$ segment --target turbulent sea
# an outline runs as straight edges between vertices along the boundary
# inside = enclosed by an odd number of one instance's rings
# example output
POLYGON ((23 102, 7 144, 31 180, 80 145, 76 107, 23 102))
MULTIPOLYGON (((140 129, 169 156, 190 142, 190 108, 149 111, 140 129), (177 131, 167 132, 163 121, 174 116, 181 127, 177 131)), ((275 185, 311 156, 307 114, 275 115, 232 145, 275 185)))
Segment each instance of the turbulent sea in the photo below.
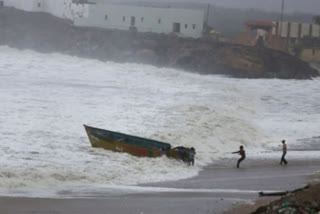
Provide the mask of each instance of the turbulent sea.
POLYGON ((140 183, 176 180, 196 176, 202 168, 229 156, 230 152, 237 150, 240 145, 244 145, 248 154, 260 158, 273 155, 273 150, 278 148, 281 139, 286 139, 289 145, 303 146, 305 142, 319 142, 320 118, 320 79, 306 80, 288 80, 270 79, 266 80, 238 79, 212 75, 201 75, 168 68, 161 68, 140 64, 123 64, 85 59, 59 54, 44 54, 26 50, 18 50, 1 46, 0 51, 0 98, 1 102, 0 123, 0 195, 32 195, 40 192, 53 193, 89 188, 93 191, 103 188, 129 189, 140 183), (167 142, 175 146, 194 146, 197 152, 195 167, 189 167, 182 163, 166 158, 140 158, 125 154, 92 148, 84 130, 83 124, 167 142))

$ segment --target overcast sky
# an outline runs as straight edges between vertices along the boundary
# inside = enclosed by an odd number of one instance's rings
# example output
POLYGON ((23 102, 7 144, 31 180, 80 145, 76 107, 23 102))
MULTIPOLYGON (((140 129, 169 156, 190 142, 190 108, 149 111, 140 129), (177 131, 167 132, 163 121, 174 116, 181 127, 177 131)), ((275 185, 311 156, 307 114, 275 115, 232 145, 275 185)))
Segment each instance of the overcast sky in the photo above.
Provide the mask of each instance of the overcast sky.
MULTIPOLYGON (((282 1, 280 0, 211 0, 214 4, 228 7, 241 8, 255 8, 264 9, 270 11, 274 11, 276 12, 281 11, 281 7, 282 1)), ((285 12, 304 12, 318 14, 320 15, 320 0, 285 0, 285 12)))
MULTIPOLYGON (((135 1, 143 2, 141 1, 150 2, 185 2, 204 3, 208 3, 219 6, 234 8, 248 9, 249 8, 256 8, 265 10, 269 11, 280 12, 281 10, 281 4, 282 0, 120 0, 114 1, 112 2, 124 2, 122 1, 131 2, 137 2, 135 1)), ((296 12, 300 12, 316 14, 320 14, 320 0, 285 0, 285 12, 287 13, 296 12)), ((113 1, 111 0, 101 0, 104 1, 113 1)))

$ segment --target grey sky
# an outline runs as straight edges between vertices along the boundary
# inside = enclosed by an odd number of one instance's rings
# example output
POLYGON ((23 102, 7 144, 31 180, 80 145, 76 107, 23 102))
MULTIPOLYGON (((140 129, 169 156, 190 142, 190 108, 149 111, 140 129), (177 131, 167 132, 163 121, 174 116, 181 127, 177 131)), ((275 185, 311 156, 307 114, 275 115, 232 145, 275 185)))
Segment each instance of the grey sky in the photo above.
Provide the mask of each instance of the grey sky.
MULTIPOLYGON (((114 2, 138 2, 136 1, 143 2, 164 2, 162 3, 171 2, 186 2, 203 3, 207 4, 208 3, 215 5, 220 6, 231 8, 237 8, 244 9, 255 8, 269 11, 280 12, 281 10, 281 0, 101 0, 99 1, 114 2)), ((316 14, 320 14, 320 0, 285 0, 285 13, 299 12, 316 14)))
MULTIPOLYGON (((227 7, 240 8, 256 8, 263 9, 265 10, 278 12, 281 11, 281 7, 282 1, 280 0, 211 0, 214 4, 223 6, 227 7)), ((304 12, 318 14, 320 15, 320 0, 285 0, 285 12, 304 12)))

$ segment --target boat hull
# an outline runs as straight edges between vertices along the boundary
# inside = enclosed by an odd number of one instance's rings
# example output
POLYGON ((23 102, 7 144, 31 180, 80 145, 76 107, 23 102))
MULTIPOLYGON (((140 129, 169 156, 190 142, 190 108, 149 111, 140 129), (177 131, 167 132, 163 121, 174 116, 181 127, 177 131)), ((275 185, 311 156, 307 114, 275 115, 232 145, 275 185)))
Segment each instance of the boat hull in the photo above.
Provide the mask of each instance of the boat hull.
POLYGON ((93 147, 102 148, 113 151, 118 152, 124 152, 133 155, 141 157, 158 157, 163 155, 171 149, 171 145, 163 142, 151 140, 144 138, 134 136, 106 130, 96 128, 84 125, 86 131, 90 142, 93 147))

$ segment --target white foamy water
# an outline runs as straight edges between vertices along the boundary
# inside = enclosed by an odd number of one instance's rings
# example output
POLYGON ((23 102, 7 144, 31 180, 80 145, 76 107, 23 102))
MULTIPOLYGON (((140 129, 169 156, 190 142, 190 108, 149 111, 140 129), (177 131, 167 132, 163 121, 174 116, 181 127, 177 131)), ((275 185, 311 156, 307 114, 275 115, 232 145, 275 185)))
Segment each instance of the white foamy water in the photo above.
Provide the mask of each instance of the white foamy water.
POLYGON ((31 51, 22 51, 0 46, 0 96, 1 100, 0 123, 0 188, 3 192, 31 189, 60 189, 64 186, 81 186, 134 185, 140 183, 173 180, 195 176, 201 168, 237 149, 242 144, 246 146, 247 151, 264 151, 266 146, 275 145, 284 137, 291 143, 295 143, 298 139, 318 137, 320 128, 320 79, 302 81, 288 80, 258 80, 236 79, 217 76, 194 74, 172 69, 135 64, 122 64, 84 59, 58 54, 42 54, 31 51), (195 167, 189 167, 182 163, 166 158, 139 158, 126 154, 91 148, 82 124, 168 142, 175 146, 194 146, 197 151, 195 167))

